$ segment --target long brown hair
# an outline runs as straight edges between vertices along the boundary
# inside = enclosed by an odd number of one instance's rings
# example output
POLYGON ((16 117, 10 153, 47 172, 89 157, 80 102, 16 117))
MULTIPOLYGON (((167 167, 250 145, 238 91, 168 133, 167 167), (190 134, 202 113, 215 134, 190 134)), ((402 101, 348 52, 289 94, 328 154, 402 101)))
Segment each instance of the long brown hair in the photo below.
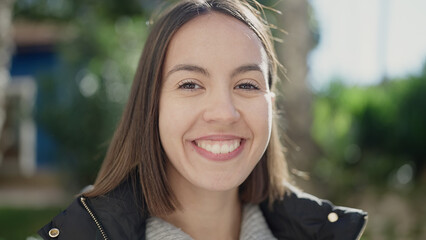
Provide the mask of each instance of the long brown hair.
MULTIPOLYGON (((187 22, 201 15, 214 11, 234 17, 244 23, 255 32, 261 41, 268 55, 269 63, 268 85, 272 90, 277 77, 277 69, 278 63, 274 52, 271 32, 267 24, 262 18, 262 10, 259 4, 253 1, 255 8, 246 1, 232 0, 186 0, 179 3, 164 13, 153 25, 140 59, 138 67, 131 90, 130 96, 121 120, 112 139, 106 156, 97 177, 93 190, 84 195, 94 197, 108 193, 129 177, 134 181, 138 182, 140 201, 145 203, 151 215, 163 215, 173 212, 179 205, 169 184, 165 169, 167 157, 160 143, 158 120, 159 112, 159 101, 162 84, 162 69, 168 44, 176 31, 187 22)), ((271 138, 266 151, 252 172, 239 189, 240 199, 244 202, 258 203, 267 198, 272 201, 285 195, 283 181, 287 180, 287 166, 282 151, 275 124, 273 124, 271 138)))

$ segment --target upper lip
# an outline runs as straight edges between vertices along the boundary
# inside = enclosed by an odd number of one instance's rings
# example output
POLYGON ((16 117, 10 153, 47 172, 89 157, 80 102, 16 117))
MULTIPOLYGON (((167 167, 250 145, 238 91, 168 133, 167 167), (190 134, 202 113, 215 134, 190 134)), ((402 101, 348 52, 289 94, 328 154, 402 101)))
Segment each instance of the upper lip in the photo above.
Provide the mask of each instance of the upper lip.
POLYGON ((228 134, 216 134, 212 135, 208 135, 196 138, 191 141, 203 140, 220 141, 232 140, 239 139, 245 139, 245 138, 240 136, 228 134))

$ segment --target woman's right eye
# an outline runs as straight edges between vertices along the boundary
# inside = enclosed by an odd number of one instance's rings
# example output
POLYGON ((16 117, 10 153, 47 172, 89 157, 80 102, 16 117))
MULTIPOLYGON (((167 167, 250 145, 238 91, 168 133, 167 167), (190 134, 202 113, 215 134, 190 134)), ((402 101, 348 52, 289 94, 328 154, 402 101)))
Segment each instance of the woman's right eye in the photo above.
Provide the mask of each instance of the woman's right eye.
POLYGON ((195 82, 190 80, 186 80, 184 81, 180 83, 179 82, 178 88, 181 89, 188 90, 192 90, 201 89, 201 86, 195 82))

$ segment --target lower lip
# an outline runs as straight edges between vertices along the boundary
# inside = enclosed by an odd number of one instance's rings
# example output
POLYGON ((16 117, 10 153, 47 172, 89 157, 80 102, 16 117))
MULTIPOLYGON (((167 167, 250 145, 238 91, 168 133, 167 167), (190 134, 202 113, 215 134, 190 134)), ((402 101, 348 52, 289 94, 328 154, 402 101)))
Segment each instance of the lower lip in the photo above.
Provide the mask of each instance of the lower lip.
POLYGON ((196 152, 207 159, 214 161, 227 161, 232 159, 236 157, 241 153, 243 149, 245 144, 245 140, 241 140, 240 146, 233 151, 228 153, 220 154, 215 154, 197 146, 195 142, 191 142, 196 152))

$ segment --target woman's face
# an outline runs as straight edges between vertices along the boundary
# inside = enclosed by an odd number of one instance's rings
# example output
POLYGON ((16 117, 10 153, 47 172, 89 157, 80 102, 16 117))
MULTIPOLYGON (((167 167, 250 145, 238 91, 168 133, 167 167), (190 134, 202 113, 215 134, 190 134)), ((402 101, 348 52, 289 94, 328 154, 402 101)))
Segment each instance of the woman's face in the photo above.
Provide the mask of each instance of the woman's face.
POLYGON ((178 30, 169 44, 163 68, 163 85, 160 98, 159 115, 159 131, 162 145, 169 159, 167 172, 171 182, 181 186, 187 184, 210 191, 223 191, 235 189, 247 178, 264 153, 270 138, 272 115, 271 94, 267 83, 268 65, 266 52, 256 34, 243 23, 229 16, 218 13, 211 13, 194 18, 178 30))

